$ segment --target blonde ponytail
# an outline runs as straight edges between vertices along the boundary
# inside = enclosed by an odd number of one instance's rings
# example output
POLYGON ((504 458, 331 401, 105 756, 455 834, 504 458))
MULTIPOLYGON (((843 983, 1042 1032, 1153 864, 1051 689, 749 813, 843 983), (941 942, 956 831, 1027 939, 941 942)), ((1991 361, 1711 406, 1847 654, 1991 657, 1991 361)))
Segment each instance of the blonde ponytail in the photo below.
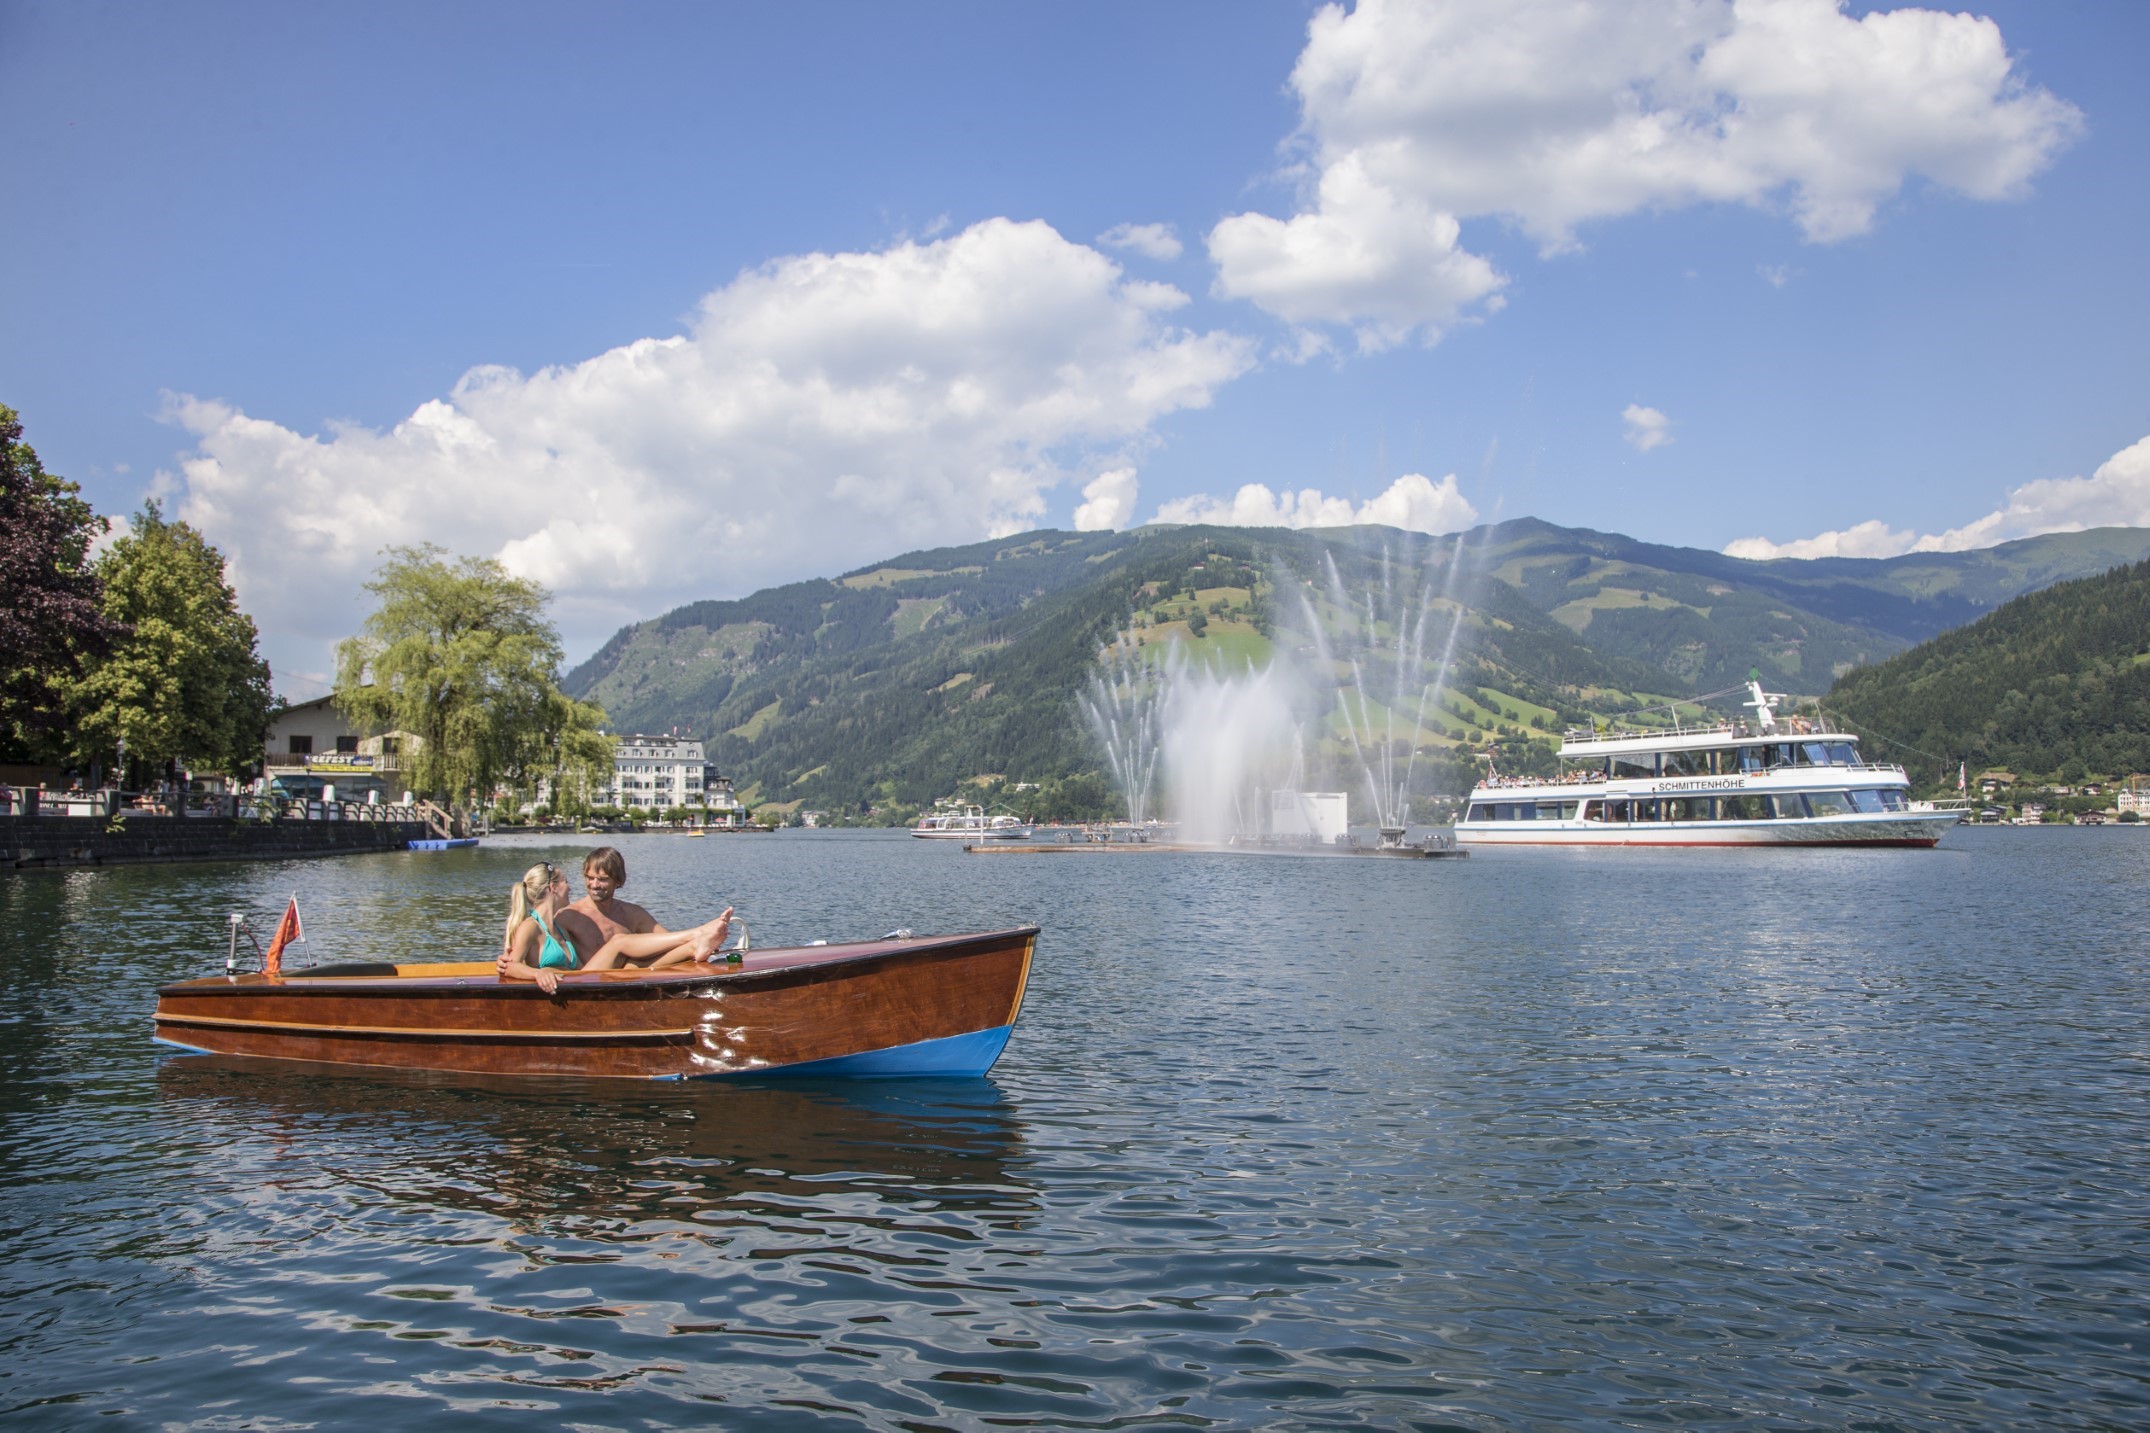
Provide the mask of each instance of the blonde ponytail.
POLYGON ((529 916, 531 908, 545 897, 557 873, 557 869, 550 862, 540 862, 527 870, 522 877, 511 889, 510 904, 504 934, 504 949, 512 947, 516 931, 529 916))

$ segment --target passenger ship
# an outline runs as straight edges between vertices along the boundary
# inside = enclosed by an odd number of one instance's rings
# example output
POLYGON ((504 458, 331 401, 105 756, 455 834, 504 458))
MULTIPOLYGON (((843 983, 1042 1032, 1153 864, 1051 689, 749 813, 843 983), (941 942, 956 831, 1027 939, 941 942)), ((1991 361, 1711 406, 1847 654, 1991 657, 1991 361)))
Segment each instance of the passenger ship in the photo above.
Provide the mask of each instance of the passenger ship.
POLYGON ((1965 816, 1960 804, 1913 803, 1902 766, 1867 764, 1858 753, 1858 737, 1775 714, 1774 704, 1785 699, 1749 682, 1754 720, 1667 731, 1568 732, 1561 747, 1564 774, 1549 778, 1492 776, 1475 787, 1454 835, 1464 845, 1728 846, 1769 845, 1932 846, 1965 816))
POLYGON ((914 837, 927 839, 978 840, 1030 840, 1033 829, 1015 816, 1002 814, 988 818, 981 807, 974 805, 959 806, 949 803, 940 803, 935 811, 922 816, 910 832, 914 837))

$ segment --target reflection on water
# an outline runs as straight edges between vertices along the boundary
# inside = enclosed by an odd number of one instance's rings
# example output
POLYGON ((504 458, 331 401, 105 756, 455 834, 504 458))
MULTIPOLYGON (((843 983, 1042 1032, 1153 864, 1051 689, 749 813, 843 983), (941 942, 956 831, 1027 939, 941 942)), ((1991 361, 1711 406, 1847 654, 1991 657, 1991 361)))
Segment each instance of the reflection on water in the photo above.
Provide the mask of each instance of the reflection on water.
POLYGON ((695 1087, 552 1081, 539 1088, 512 1079, 348 1070, 223 1056, 181 1055, 162 1059, 156 1078, 165 1115, 224 1152, 287 1165, 328 1151, 363 1152, 382 1161, 366 1181, 382 1199, 487 1213, 533 1229, 594 1214, 609 1222, 702 1217, 721 1208, 761 1208, 760 1198, 793 1199, 838 1187, 891 1204, 1015 1217, 1031 1207, 1027 1190, 1009 1181, 1008 1164, 1020 1145, 1014 1108, 989 1080, 773 1083, 718 1093, 695 1087))
POLYGON ((494 943, 507 887, 540 847, 258 866, 0 875, 0 1416, 13 1426, 860 1427, 2145 1426, 2150 1262, 2150 967, 2134 927, 2150 846, 2137 832, 1963 832, 1937 853, 1498 852, 1468 863, 1241 860, 1215 855, 983 860, 897 834, 625 842, 633 895, 676 924, 734 900, 768 941, 1042 924, 1025 1016, 992 1081, 708 1087, 482 1080, 151 1054, 148 1019, 157 983, 220 968, 224 911, 273 915, 296 889, 318 959, 468 954, 494 943))

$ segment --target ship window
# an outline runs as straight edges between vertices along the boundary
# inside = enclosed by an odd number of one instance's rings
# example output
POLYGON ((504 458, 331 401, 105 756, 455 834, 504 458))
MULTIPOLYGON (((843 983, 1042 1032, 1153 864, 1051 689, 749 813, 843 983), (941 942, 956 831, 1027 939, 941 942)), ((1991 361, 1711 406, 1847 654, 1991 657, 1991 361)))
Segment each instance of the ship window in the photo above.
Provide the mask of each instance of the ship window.
POLYGON ((1711 814, 1712 799, 1705 797, 1666 798, 1663 803, 1664 819, 1668 821, 1691 821, 1712 819, 1711 814))
POLYGON ((1663 754, 1662 775, 1669 776, 1708 774, 1708 754, 1704 752, 1668 752, 1663 754))
POLYGON ((1884 811, 1894 812, 1906 810, 1906 793, 1903 789, 1889 788, 1877 792, 1884 811))
POLYGON ((1760 798, 1773 804, 1775 819, 1804 819, 1807 813, 1804 795, 1797 793, 1760 798))
POLYGON ((1656 822, 1659 818, 1659 801, 1653 798, 1635 800, 1632 804, 1632 820, 1636 822, 1656 822))
POLYGON ((1584 801, 1578 809, 1582 820, 1593 822, 1603 822, 1605 818, 1604 811, 1605 803, 1598 801, 1584 801))
POLYGON ((1574 820, 1577 808, 1577 802, 1567 802, 1542 803, 1536 806, 1536 820, 1574 820))
POLYGON ((1884 810, 1880 792, 1871 789, 1849 791, 1848 795, 1854 809, 1862 813, 1879 814, 1884 810))
POLYGON ((1726 773, 1739 772, 1758 772, 1764 769, 1763 751, 1754 747, 1741 747, 1725 754, 1725 762, 1721 769, 1726 773))
POLYGON ((1718 803, 1718 820, 1744 820, 1757 819, 1759 803, 1758 799, 1740 795, 1721 797, 1718 803))
POLYGON ((1627 823, 1630 819, 1630 803, 1625 800, 1612 800, 1604 803, 1604 819, 1609 822, 1627 823))
POLYGON ((1846 766, 1857 765, 1857 758, 1854 746, 1847 742, 1830 742, 1827 746, 1830 761, 1834 764, 1846 766))
POLYGON ((1531 803, 1502 803, 1501 812, 1504 819, 1515 820, 1527 820, 1534 819, 1536 806, 1531 803))
POLYGON ((1806 794, 1812 815, 1817 817, 1847 815, 1853 809, 1848 793, 1841 791, 1817 791, 1806 794))
POLYGON ((1486 819, 1487 807, 1485 803, 1474 803, 1469 807, 1465 818, 1466 822, 1477 822, 1486 819))
POLYGON ((1765 768, 1771 769, 1793 765, 1793 747, 1786 743, 1777 743, 1763 749, 1765 756, 1765 768))
POLYGON ((1654 777, 1658 774, 1656 753, 1639 753, 1612 757, 1612 774, 1614 778, 1645 778, 1654 777))

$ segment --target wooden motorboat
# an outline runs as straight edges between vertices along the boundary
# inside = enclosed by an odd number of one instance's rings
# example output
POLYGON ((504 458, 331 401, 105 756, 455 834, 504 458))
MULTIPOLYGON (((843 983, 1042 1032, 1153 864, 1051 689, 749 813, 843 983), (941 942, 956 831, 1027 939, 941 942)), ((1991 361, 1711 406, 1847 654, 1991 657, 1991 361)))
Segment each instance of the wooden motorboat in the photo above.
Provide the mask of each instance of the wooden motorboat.
POLYGON ((783 1075, 813 1077, 983 1075, 1003 1051, 1019 1011, 1039 929, 1033 926, 998 932, 755 950, 730 963, 641 970, 564 973, 552 996, 527 981, 506 979, 487 961, 400 964, 359 962, 189 980, 160 988, 154 1020, 157 1041, 186 1051, 382 1067, 520 1075, 672 1079, 783 1075))

